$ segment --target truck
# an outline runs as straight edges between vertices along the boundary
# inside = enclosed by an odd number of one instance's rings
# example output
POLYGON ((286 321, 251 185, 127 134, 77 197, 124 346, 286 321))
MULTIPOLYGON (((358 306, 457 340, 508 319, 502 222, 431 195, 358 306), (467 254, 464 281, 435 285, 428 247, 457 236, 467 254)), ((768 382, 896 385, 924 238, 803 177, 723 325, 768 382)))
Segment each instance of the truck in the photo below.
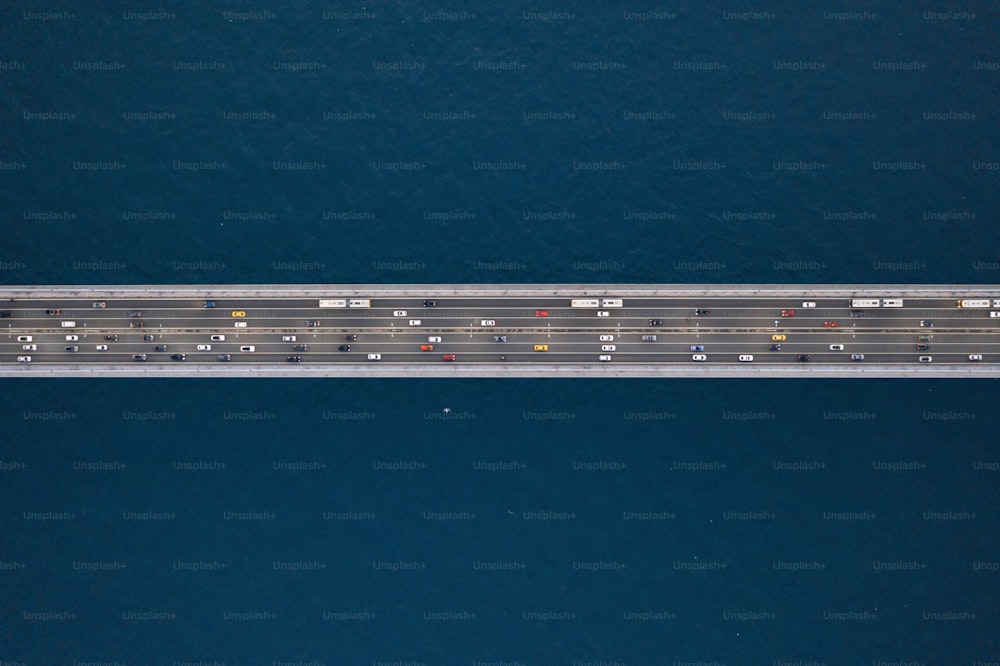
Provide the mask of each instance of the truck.
POLYGON ((850 302, 850 307, 855 308, 876 308, 880 307, 880 299, 852 299, 850 302))
POLYGON ((957 301, 957 306, 960 308, 989 308, 991 301, 988 299, 966 299, 957 301))
POLYGON ((596 299, 572 299, 570 305, 574 308, 596 308, 600 307, 600 300, 596 299))

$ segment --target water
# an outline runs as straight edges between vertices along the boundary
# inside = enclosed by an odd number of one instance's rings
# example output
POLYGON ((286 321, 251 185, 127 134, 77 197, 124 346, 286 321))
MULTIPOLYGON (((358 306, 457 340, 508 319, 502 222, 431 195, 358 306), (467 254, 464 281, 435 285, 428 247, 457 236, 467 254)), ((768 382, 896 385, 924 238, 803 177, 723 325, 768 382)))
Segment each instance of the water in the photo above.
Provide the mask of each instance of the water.
MULTIPOLYGON (((0 658, 35 663, 181 661, 465 664, 472 662, 566 663, 987 661, 997 653, 997 461, 991 423, 997 392, 995 381, 561 380, 73 380, 2 382, 0 589, 4 627, 0 658)), ((7 284, 706 282, 828 283, 996 283, 996 13, 940 15, 901 5, 843 21, 839 8, 784 8, 748 21, 696 3, 673 5, 649 21, 612 9, 467 4, 435 15, 394 3, 364 6, 371 18, 347 20, 312 2, 257 7, 261 20, 174 2, 166 19, 126 20, 125 5, 45 20, 16 8, 3 29, 3 72, 0 280, 7 284)))

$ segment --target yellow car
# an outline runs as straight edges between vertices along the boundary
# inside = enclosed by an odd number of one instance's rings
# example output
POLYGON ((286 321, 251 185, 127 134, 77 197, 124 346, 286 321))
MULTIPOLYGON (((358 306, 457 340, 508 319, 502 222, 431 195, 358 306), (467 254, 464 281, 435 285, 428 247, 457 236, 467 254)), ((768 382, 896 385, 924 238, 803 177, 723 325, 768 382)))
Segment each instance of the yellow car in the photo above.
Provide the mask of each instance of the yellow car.
POLYGON ((548 351, 548 345, 534 345, 533 350, 537 352, 543 352, 548 351))
POLYGON ((771 340, 774 341, 784 341, 787 339, 785 334, 776 334, 771 336, 771 340))
POLYGON ((244 311, 232 311, 231 314, 232 317, 237 317, 241 318, 246 317, 246 312, 244 311))

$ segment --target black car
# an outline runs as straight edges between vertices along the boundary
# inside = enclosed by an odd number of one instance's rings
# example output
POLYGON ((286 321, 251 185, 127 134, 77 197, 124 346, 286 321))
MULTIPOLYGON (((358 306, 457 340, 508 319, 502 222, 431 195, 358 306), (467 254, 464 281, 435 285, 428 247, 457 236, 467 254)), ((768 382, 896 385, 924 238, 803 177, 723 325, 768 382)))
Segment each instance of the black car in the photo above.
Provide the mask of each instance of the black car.
POLYGON ((338 350, 342 352, 347 352, 351 351, 351 346, 349 345, 339 345, 338 350))
POLYGON ((779 344, 771 344, 769 348, 770 351, 780 351, 781 349, 781 345, 779 344))
POLYGON ((803 362, 807 362, 810 361, 810 355, 806 354, 801 354, 796 356, 797 361, 803 362))
POLYGON ((495 342, 499 342, 506 343, 508 339, 506 335, 503 335, 499 336, 493 336, 493 341, 495 342))
POLYGON ((663 323, 663 321, 658 319, 653 319, 649 320, 649 325, 652 326, 661 326, 663 323))
POLYGON ((290 356, 285 359, 289 362, 301 362, 302 360, 302 356, 290 356))
POLYGON ((231 356, 228 354, 219 354, 221 355, 217 355, 217 360, 220 361, 227 362, 231 360, 231 356))
POLYGON ((169 348, 165 345, 159 345, 155 347, 155 351, 160 352, 166 352, 169 348))
POLYGON ((147 342, 151 342, 154 341, 155 337, 153 334, 147 334, 142 336, 142 340, 147 342))
POLYGON ((709 315, 711 311, 710 309, 696 309, 695 312, 696 315, 709 315))
POLYGON ((203 302, 203 307, 206 308, 215 308, 216 306, 215 302, 207 300, 203 302))
POLYGON ((133 311, 129 313, 129 317, 132 318, 141 318, 144 314, 140 311, 133 311))
POLYGON ((143 322, 139 321, 138 322, 134 321, 130 321, 129 323, 129 327, 132 328, 143 328, 144 326, 143 322))
POLYGON ((437 301, 435 300, 424 300, 423 302, 423 306, 426 307, 436 307, 437 305, 437 301))
POLYGON ((929 345, 927 344, 916 344, 916 350, 925 351, 925 350, 929 350, 929 345))
POLYGON ((170 359, 177 361, 185 361, 186 359, 186 354, 172 354, 170 359))
POLYGON ((357 341, 359 337, 355 334, 350 334, 345 336, 345 340, 348 341, 357 341))
POLYGON ((10 311, 0 311, 0 318, 8 318, 13 317, 13 313, 10 311))
POLYGON ((109 341, 113 341, 117 342, 119 340, 119 336, 117 335, 105 335, 103 340, 109 341))
POLYGON ((52 316, 56 316, 60 315, 61 311, 58 309, 47 309, 45 314, 52 316))
POLYGON ((863 317, 865 316, 865 312, 860 310, 853 310, 848 313, 852 317, 863 317))
POLYGON ((308 351, 308 345, 304 344, 299 344, 292 347, 293 351, 308 351))
POLYGON ((310 321, 306 321, 307 328, 308 327, 319 327, 320 325, 320 321, 314 320, 308 320, 310 321))
POLYGON ((78 352, 79 350, 79 346, 75 345, 71 345, 73 346, 65 346, 65 351, 70 352, 78 352))

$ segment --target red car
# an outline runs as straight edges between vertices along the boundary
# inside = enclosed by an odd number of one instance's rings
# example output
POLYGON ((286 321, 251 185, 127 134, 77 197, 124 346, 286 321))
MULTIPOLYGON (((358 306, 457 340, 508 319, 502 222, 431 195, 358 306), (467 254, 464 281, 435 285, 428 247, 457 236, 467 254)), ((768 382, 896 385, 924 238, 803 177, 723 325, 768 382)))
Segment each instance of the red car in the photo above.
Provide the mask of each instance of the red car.
POLYGON ((835 321, 825 321, 824 324, 825 327, 834 328, 838 326, 838 323, 835 321))
POLYGON ((445 354, 441 357, 443 361, 456 361, 456 355, 454 354, 445 354))
POLYGON ((793 310, 782 310, 781 312, 781 316, 784 317, 794 317, 795 315, 795 311, 793 310))
POLYGON ((547 310, 536 310, 535 312, 535 316, 538 317, 545 317, 549 316, 549 314, 547 310))
POLYGON ((421 345, 421 351, 433 351, 434 347, 430 344, 425 344, 421 345))

